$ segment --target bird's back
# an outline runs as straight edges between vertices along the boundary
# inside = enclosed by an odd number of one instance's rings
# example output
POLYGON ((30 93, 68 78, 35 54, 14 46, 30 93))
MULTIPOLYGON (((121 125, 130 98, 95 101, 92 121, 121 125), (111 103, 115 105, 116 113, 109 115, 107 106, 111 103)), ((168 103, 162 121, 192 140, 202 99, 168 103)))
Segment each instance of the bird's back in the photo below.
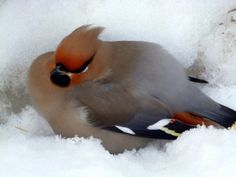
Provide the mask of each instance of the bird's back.
POLYGON ((125 87, 132 87, 134 92, 138 92, 147 96, 151 96, 159 99, 169 107, 173 112, 182 111, 186 111, 196 109, 211 109, 217 105, 216 103, 200 91, 193 83, 189 81, 184 68, 173 56, 157 44, 145 42, 130 42, 113 42, 113 54, 114 58, 112 59, 114 63, 112 70, 113 72, 113 80, 117 79, 122 83, 126 85, 125 87))
POLYGON ((145 42, 137 42, 122 41, 118 42, 111 42, 111 73, 106 77, 96 81, 89 81, 82 84, 76 89, 76 93, 80 101, 91 110, 91 120, 94 121, 99 120, 100 124, 104 125, 117 124, 123 124, 131 120, 138 114, 144 114, 150 117, 156 117, 154 121, 157 121, 160 117, 165 116, 171 117, 176 112, 183 112, 185 111, 207 109, 218 105, 216 103, 206 96, 189 82, 184 69, 176 59, 165 50, 156 44, 145 42))

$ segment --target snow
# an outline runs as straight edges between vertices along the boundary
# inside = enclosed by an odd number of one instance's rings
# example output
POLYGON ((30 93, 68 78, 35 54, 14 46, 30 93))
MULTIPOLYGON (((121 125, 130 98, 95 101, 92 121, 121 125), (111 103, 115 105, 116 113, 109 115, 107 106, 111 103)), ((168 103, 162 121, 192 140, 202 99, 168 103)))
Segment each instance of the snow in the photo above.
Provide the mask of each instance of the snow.
POLYGON ((126 151, 114 156, 104 149, 98 139, 91 138, 87 139, 77 137, 69 139, 65 139, 55 135, 46 121, 36 113, 29 103, 25 82, 27 70, 33 59, 42 53, 50 50, 54 50, 60 40, 77 27, 83 24, 94 24, 107 27, 101 38, 107 40, 141 40, 159 43, 172 53, 188 69, 190 73, 209 80, 210 84, 206 86, 200 86, 203 91, 217 101, 236 110, 236 59, 236 26, 235 22, 236 16, 236 11, 228 12, 236 7, 236 0, 180 0, 176 1, 170 0, 145 0, 141 1, 133 0, 96 0, 92 1, 74 0, 41 0, 35 1, 31 0, 0 0, 0 72, 1 76, 0 87, 0 177, 35 177, 39 176, 52 177, 102 176, 127 177, 155 176, 168 177, 222 176, 226 177, 235 176, 236 158, 236 132, 232 130, 221 130, 210 127, 201 127, 186 132, 176 140, 163 145, 156 141, 139 150, 126 151))

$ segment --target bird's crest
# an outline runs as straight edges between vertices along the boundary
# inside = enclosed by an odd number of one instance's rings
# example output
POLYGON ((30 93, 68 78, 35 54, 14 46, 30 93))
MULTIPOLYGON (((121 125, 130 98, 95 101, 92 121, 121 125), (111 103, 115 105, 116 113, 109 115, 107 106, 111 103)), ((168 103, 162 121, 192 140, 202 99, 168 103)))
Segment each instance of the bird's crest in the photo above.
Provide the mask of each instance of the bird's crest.
POLYGON ((72 32, 69 36, 74 35, 76 35, 78 37, 84 38, 88 40, 92 40, 97 39, 100 34, 101 34, 104 29, 104 27, 96 26, 94 26, 90 24, 91 25, 84 25, 78 28, 72 32))
POLYGON ((98 37, 104 29, 103 27, 98 27, 90 25, 85 25, 78 28, 72 32, 72 33, 65 37, 59 45, 56 51, 55 60, 56 58, 56 63, 61 63, 65 66, 70 70, 75 70, 79 68, 92 57, 93 57, 96 52, 98 43, 98 37))

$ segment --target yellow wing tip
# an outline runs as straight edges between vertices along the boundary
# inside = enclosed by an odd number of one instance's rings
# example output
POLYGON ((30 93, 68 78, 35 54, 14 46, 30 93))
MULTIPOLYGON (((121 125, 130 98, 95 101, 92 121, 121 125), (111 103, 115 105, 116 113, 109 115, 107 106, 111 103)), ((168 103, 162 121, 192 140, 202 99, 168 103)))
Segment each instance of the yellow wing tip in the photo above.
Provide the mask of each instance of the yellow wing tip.
POLYGON ((236 130, 236 122, 228 129, 235 130, 236 130))

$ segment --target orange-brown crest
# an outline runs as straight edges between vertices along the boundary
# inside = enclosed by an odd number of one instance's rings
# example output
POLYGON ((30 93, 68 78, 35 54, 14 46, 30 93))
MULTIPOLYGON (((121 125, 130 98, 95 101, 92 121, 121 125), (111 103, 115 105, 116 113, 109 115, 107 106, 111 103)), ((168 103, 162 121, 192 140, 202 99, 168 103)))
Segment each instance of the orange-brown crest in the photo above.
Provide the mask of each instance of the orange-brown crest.
POLYGON ((102 27, 93 27, 90 25, 84 25, 73 31, 72 33, 65 37, 59 45, 56 51, 55 58, 55 62, 58 63, 62 63, 67 69, 72 71, 78 69, 87 61, 92 57, 95 55, 98 43, 97 44, 99 34, 105 29, 102 27))

